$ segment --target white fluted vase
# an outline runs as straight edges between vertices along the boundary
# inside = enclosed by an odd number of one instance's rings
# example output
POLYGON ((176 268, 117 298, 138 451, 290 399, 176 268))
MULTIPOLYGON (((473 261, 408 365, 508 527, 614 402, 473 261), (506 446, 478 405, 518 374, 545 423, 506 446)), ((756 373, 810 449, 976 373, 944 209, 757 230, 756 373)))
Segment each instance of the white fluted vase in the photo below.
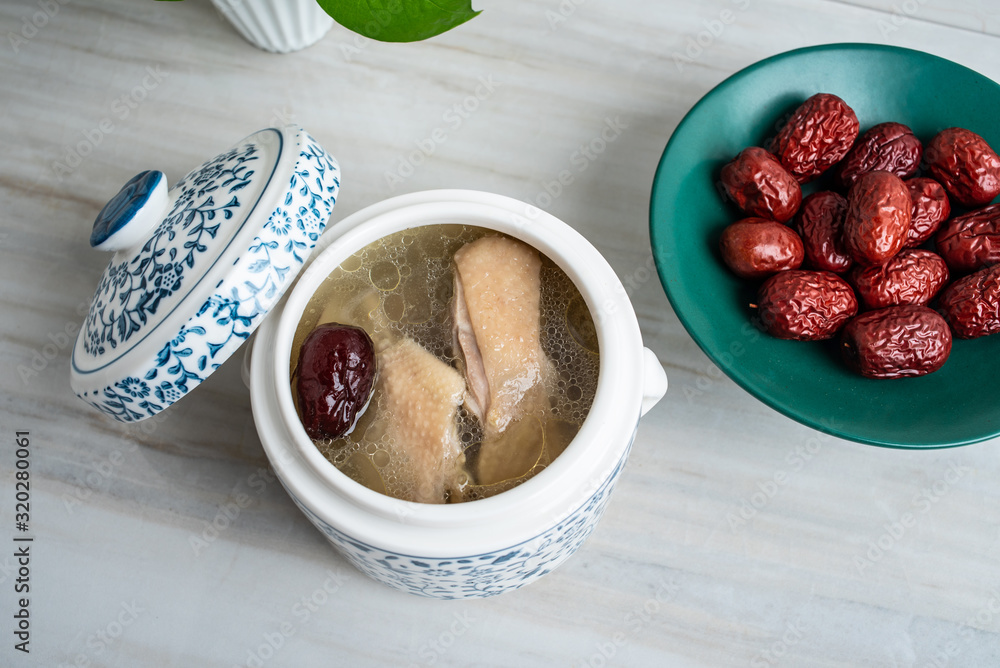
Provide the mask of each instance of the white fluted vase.
POLYGON ((288 53, 302 49, 315 43, 329 31, 335 21, 313 0, 211 0, 217 9, 226 17, 246 40, 261 49, 277 53, 288 53))

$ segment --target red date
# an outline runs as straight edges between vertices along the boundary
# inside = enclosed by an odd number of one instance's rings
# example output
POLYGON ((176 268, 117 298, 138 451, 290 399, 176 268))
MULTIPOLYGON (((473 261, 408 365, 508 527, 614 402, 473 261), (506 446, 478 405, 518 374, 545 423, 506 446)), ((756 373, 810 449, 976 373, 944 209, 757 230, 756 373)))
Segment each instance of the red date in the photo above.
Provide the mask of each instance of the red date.
POLYGON ((843 196, 831 191, 820 191, 806 197, 795 219, 795 228, 802 240, 805 253, 805 258, 811 268, 818 270, 839 273, 847 271, 852 264, 852 259, 845 249, 842 239, 842 229, 848 203, 843 196))
POLYGON ((857 313, 858 306, 854 291, 842 278, 830 272, 797 270, 777 273, 765 281, 760 287, 756 306, 758 319, 765 331, 778 338, 800 340, 819 340, 832 338, 844 323, 857 313))
POLYGON ((819 93, 808 98, 782 127, 769 147, 789 172, 801 183, 813 180, 843 158, 849 151, 859 133, 859 124, 855 112, 838 96, 826 93, 819 93))
POLYGON ((956 202, 966 207, 984 206, 1000 193, 1000 158, 980 135, 964 128, 947 128, 936 135, 927 146, 925 156, 929 174, 941 183, 956 202))
POLYGON ((877 123, 860 136, 857 115, 844 100, 827 92, 808 97, 779 127, 773 140, 743 150, 721 169, 719 184, 724 195, 748 216, 722 230, 719 247, 725 264, 739 277, 760 280, 751 321, 776 338, 809 341, 839 337, 841 355, 849 366, 868 378, 894 378, 932 374, 948 360, 954 338, 974 338, 1000 332, 1000 203, 989 205, 1000 193, 1000 157, 980 135, 963 128, 946 128, 924 146, 908 126, 894 122, 877 123), (826 173, 832 189, 803 196, 802 186, 826 173), (950 218, 955 206, 961 215, 950 218))
POLYGON ((857 179, 847 195, 848 207, 844 222, 843 237, 845 247, 856 262, 863 265, 875 265, 882 264, 901 250, 907 237, 911 222, 912 206, 908 188, 897 176, 885 171, 875 171, 864 174, 857 179))
POLYGON ((955 273, 965 273, 977 270, 983 267, 1000 263, 1000 204, 995 204, 951 219, 939 230, 935 239, 938 250, 955 273))
POLYGON ((856 317, 845 326, 840 338, 842 355, 849 366, 868 378, 895 378, 926 375, 939 369, 946 361, 952 348, 952 335, 946 322, 939 314, 926 306, 902 305, 867 312, 856 317))
POLYGON ((362 328, 331 323, 318 326, 305 339, 300 350, 297 387, 299 407, 304 428, 312 439, 337 438, 350 432, 367 406, 372 395, 377 370, 374 346, 368 334, 362 328))
POLYGON ((948 217, 951 212, 950 202, 943 186, 932 178, 918 177, 905 182, 909 191, 912 203, 911 222, 906 241, 903 247, 916 247, 930 239, 948 217))
POLYGON ((938 303, 938 308, 956 336, 963 339, 971 339, 1000 332, 1000 263, 958 280, 946 288, 942 293, 938 303))
POLYGON ((943 259, 933 252, 917 249, 905 249, 882 265, 857 268, 850 273, 849 280, 856 289, 862 304, 868 309, 877 309, 895 305, 911 304, 925 305, 945 286, 949 278, 948 268, 943 259))
POLYGON ((923 153, 923 146, 908 126, 899 123, 887 122, 872 127, 861 136, 848 153, 838 168, 838 177, 844 188, 849 188, 860 175, 872 171, 881 170, 890 172, 901 178, 912 176, 918 169, 923 153))
POLYGON ((724 229, 720 241, 720 251, 727 266, 738 276, 751 279, 762 278, 779 271, 798 268, 802 263, 804 255, 802 242, 792 229, 778 222, 762 218, 751 217, 736 222, 724 229))
POLYGON ((751 216, 769 218, 784 223, 792 218, 802 201, 801 187, 795 179, 770 152, 758 147, 749 147, 741 152, 734 160, 724 166, 721 171, 721 183, 727 194, 741 210, 751 216))

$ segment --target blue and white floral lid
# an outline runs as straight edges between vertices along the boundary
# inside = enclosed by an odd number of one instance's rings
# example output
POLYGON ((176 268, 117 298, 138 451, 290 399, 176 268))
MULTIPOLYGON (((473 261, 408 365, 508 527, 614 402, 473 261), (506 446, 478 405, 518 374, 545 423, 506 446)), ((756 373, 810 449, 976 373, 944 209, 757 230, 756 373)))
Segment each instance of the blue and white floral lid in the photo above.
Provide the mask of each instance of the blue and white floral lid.
POLYGON ((337 198, 340 175, 336 160, 299 126, 258 131, 188 174, 168 192, 162 172, 144 172, 136 176, 103 208, 95 223, 90 245, 116 253, 104 273, 72 353, 70 386, 81 399, 121 422, 134 422, 153 416, 184 396, 217 368, 250 336, 292 281, 322 234, 337 198))

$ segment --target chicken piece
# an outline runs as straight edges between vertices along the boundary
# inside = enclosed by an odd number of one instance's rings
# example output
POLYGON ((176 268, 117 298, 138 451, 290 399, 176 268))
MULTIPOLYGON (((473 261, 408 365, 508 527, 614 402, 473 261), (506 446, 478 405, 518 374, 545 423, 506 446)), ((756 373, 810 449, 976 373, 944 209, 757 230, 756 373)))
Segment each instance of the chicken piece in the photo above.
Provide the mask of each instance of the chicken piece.
POLYGON ((539 415, 529 415, 510 425, 505 432, 483 442, 475 459, 475 482, 480 485, 494 485, 525 479, 549 465, 564 451, 579 429, 579 425, 554 417, 549 412, 539 415))
POLYGON ((457 428, 456 415, 465 393, 465 383, 458 372, 411 339, 405 338, 379 350, 380 382, 383 395, 385 414, 388 418, 387 434, 395 442, 394 453, 405 459, 416 483, 412 501, 427 503, 444 503, 446 492, 459 491, 465 474, 462 470, 464 456, 457 428))
POLYGON ((468 383, 467 406, 482 422, 487 439, 504 431, 507 426, 535 408, 544 397, 542 390, 543 373, 549 366, 540 344, 540 277, 541 261, 537 251, 525 244, 507 237, 488 236, 466 244, 455 253, 454 299, 452 306, 455 346, 468 383))
POLYGON ((542 457, 544 453, 544 435, 541 421, 536 416, 528 416, 513 423, 501 434, 496 434, 482 443, 475 463, 476 482, 480 485, 493 485, 507 481, 512 481, 526 475, 541 463, 543 467, 542 457))

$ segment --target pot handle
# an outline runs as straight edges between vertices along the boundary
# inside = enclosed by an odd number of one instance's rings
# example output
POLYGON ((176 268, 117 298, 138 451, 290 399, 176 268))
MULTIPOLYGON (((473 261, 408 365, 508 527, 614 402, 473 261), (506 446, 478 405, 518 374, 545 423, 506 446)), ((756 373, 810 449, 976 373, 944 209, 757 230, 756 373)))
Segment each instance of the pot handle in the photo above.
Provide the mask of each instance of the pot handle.
POLYGON ((645 415, 652 407, 656 405, 665 394, 668 387, 668 380, 666 374, 655 353, 648 348, 643 347, 643 364, 644 368, 643 385, 643 397, 641 407, 641 415, 645 415))
POLYGON ((256 331, 246 340, 241 369, 241 378, 247 390, 250 390, 251 386, 250 381, 250 368, 252 357, 252 353, 255 341, 256 331))

